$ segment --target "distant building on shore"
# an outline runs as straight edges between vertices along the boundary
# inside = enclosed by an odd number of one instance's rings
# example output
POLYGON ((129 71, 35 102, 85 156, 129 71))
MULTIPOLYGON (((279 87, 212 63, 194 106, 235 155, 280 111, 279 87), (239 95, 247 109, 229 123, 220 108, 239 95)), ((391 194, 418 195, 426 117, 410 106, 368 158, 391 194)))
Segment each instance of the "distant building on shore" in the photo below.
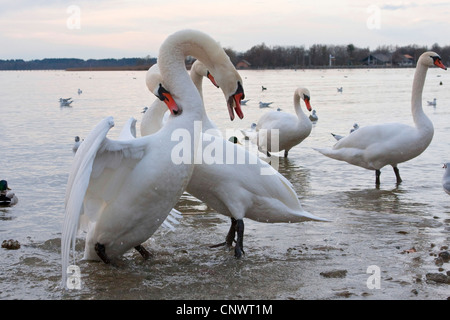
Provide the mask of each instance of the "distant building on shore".
POLYGON ((388 66, 392 65, 392 57, 388 55, 384 54, 369 54, 367 57, 360 61, 365 65, 370 66, 388 66))
POLYGON ((247 60, 242 60, 238 62, 235 67, 237 68, 235 69, 249 69, 251 65, 247 60))

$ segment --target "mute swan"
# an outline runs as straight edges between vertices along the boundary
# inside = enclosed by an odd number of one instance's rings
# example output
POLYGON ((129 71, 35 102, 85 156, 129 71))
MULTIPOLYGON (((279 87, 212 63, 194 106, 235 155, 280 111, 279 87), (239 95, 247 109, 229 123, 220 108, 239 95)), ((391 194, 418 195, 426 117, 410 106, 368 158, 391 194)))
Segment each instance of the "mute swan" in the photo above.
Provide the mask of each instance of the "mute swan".
POLYGON ((446 193, 450 195, 450 162, 448 162, 444 164, 443 167, 445 170, 442 180, 442 182, 443 188, 446 193))
POLYGON ((0 180, 0 206, 13 206, 18 203, 18 199, 14 192, 8 187, 8 184, 6 180, 0 180))
POLYGON ((315 149, 326 156, 338 160, 345 161, 351 164, 371 170, 375 170, 376 174, 376 185, 380 185, 380 169, 386 165, 392 165, 396 176, 397 184, 402 182, 397 165, 416 157, 422 153, 428 146, 432 139, 434 131, 433 124, 425 114, 422 108, 422 93, 427 71, 429 67, 435 65, 446 70, 439 55, 433 52, 425 52, 420 57, 417 64, 412 87, 411 110, 415 126, 410 126, 398 123, 389 123, 362 127, 351 134, 340 140, 331 148, 321 149, 315 149))
MULTIPOLYGON (((142 119, 140 128, 142 137, 143 136, 151 134, 159 130, 167 120, 166 116, 167 112, 167 108, 165 107, 163 102, 157 99, 151 106, 144 115, 142 119)), ((193 64, 190 71, 190 76, 200 95, 202 98, 202 89, 203 77, 207 77, 217 88, 218 86, 213 76, 206 67, 200 60, 196 60, 193 64)), ((211 129, 219 131, 217 127, 208 117, 203 107, 202 116, 202 124, 204 129, 211 129)), ((242 83, 242 80, 236 71, 235 77, 237 82, 242 83)), ((158 72, 156 69, 151 72, 158 72)))
MULTIPOLYGON (((225 140, 219 135, 210 135, 216 132, 208 130, 209 126, 207 122, 202 127, 203 131, 201 140, 202 160, 195 164, 193 173, 187 187, 186 191, 206 204, 221 214, 231 217, 231 226, 225 242, 220 244, 231 247, 237 232, 236 246, 234 251, 237 258, 241 257, 243 253, 244 217, 261 222, 300 222, 313 220, 318 221, 329 221, 304 211, 292 186, 286 179, 271 166, 243 148, 233 139, 225 140), (210 155, 214 152, 214 156, 210 155)), ((234 67, 230 64, 230 76, 234 67)), ((218 78, 219 74, 214 73, 213 77, 218 78)), ((209 121, 207 117, 203 117, 203 121, 209 121)))
MULTIPOLYGON (((201 119, 203 103, 200 95, 187 74, 184 63, 186 56, 191 55, 205 62, 209 69, 214 70, 214 63, 218 44, 206 34, 192 30, 183 30, 173 34, 166 39, 161 46, 158 59, 160 74, 151 83, 147 77, 147 84, 155 95, 165 102, 171 111, 171 115, 166 125, 156 133, 145 137, 126 140, 112 140, 105 137, 114 124, 112 116, 105 118, 93 129, 76 153, 67 184, 65 204, 66 208, 62 236, 62 277, 64 286, 71 247, 75 252, 75 239, 80 220, 88 223, 89 229, 86 238, 84 260, 101 260, 108 264, 111 258, 121 255, 134 246, 145 259, 151 255, 140 245, 149 238, 164 221, 186 188, 193 171, 194 156, 196 152, 200 134, 196 121, 201 119), (173 152, 181 143, 172 137, 179 133, 191 137, 182 147, 195 151, 184 150, 188 157, 185 162, 174 163, 173 152)), ((228 106, 242 116, 234 96, 227 100, 228 106)), ((229 83, 225 77, 220 84, 229 89, 241 84, 229 83)), ((229 110, 231 118, 233 110, 229 110)))
POLYGON ((290 114, 285 112, 273 111, 266 113, 258 120, 256 129, 257 133, 257 142, 259 150, 266 153, 269 157, 271 152, 278 152, 284 150, 284 157, 287 157, 290 149, 295 146, 301 143, 304 139, 308 137, 312 129, 312 124, 311 122, 303 111, 300 104, 300 99, 304 100, 308 112, 312 110, 310 103, 310 93, 308 89, 299 87, 294 91, 294 107, 296 115, 290 114), (278 147, 272 143, 272 135, 276 135, 276 132, 271 130, 278 130, 278 147))

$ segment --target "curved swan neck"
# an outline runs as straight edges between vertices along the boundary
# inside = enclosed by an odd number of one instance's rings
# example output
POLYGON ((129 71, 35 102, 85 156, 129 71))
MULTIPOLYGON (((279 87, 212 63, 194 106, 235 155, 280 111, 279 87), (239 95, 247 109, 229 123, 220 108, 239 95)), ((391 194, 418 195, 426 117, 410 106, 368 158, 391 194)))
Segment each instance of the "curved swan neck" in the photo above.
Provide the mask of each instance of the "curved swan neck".
POLYGON ((200 95, 203 101, 203 92, 202 88, 203 82, 203 75, 199 74, 195 69, 195 67, 194 66, 192 70, 191 68, 190 76, 200 95))
POLYGON ((421 63, 418 63, 416 69, 414 76, 412 89, 411 104, 411 108, 413 119, 417 127, 421 127, 425 125, 430 126, 428 125, 433 125, 424 112, 422 106, 422 94, 428 68, 429 67, 421 63))
POLYGON ((177 95, 184 96, 190 96, 191 98, 200 99, 198 91, 191 80, 186 70, 185 63, 185 58, 190 55, 200 60, 209 68, 214 68, 215 54, 215 46, 208 45, 212 43, 217 44, 214 40, 207 35, 201 32, 193 30, 184 30, 175 33, 168 37, 161 47, 159 52, 158 63, 161 75, 170 89, 175 98, 177 95), (193 90, 197 94, 192 94, 193 90))
POLYGON ((297 89, 294 94, 294 99, 293 97, 294 103, 294 108, 297 115, 299 119, 304 118, 306 118, 306 115, 303 110, 301 106, 301 99, 303 92, 303 90, 301 89, 297 89))

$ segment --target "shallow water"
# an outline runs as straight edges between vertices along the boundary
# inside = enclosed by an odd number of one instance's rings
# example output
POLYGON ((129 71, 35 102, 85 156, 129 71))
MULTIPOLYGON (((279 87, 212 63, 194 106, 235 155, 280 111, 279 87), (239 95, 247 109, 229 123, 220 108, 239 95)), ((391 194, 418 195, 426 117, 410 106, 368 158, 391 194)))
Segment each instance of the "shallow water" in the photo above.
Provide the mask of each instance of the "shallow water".
MULTIPOLYGON (((382 168, 381 187, 375 188, 373 172, 325 157, 311 148, 333 145, 335 141, 330 132, 346 135, 356 121, 360 126, 391 121, 412 124, 409 99, 414 69, 352 70, 285 70, 241 71, 248 104, 242 107, 246 118, 230 122, 221 92, 205 81, 204 93, 207 112, 220 128, 236 130, 249 128, 266 109, 260 109, 258 102, 274 102, 270 109, 280 108, 293 114, 292 99, 296 86, 305 86, 311 90, 311 103, 320 118, 308 138, 290 151, 288 159, 279 158, 279 171, 293 184, 303 206, 307 211, 333 221, 328 223, 268 224, 245 220, 244 257, 238 261, 227 248, 212 249, 208 246, 223 241, 229 227, 229 218, 218 214, 186 193, 176 207, 185 214, 174 233, 161 229, 144 244, 156 254, 152 260, 144 261, 137 252, 130 251, 112 265, 77 260, 81 273, 81 289, 61 290, 60 236, 64 210, 64 192, 73 155, 71 149, 76 135, 84 138, 100 119, 112 115, 117 123, 108 136, 115 138, 131 115, 140 121, 142 108, 150 105, 154 98, 145 87, 145 72, 66 72, 60 71, 0 72, 1 148, 2 165, 0 179, 7 179, 20 201, 15 207, 0 209, 0 240, 15 239, 22 245, 19 250, 0 249, 0 299, 445 299, 450 296, 449 285, 427 281, 427 273, 443 273, 450 270, 449 263, 436 265, 437 254, 449 245, 450 199, 441 186, 442 164, 450 159, 447 135, 450 116, 450 74, 435 68, 429 70, 423 96, 425 111, 435 125, 435 134, 432 143, 422 155, 398 166, 404 182, 397 187, 391 167, 382 168), (60 108, 58 99, 72 96, 74 101, 71 108, 60 108), (427 106, 425 101, 437 98, 437 107, 427 106), (336 87, 343 87, 343 93, 337 93, 336 87), (84 92, 77 95, 78 87, 84 92)), ((80 237, 77 247, 78 259, 82 256, 84 240, 80 237)))

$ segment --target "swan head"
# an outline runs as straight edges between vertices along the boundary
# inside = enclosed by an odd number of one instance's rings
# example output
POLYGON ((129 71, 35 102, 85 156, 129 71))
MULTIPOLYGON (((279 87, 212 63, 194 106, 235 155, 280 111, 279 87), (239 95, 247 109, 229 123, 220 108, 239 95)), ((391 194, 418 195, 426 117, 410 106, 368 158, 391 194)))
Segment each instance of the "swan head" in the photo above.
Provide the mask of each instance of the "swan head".
POLYGON ((241 107, 241 102, 245 97, 244 91, 242 85, 240 81, 238 81, 236 90, 233 95, 228 96, 227 103, 227 105, 231 121, 235 120, 234 119, 234 111, 236 111, 236 113, 239 117, 241 120, 244 116, 241 107))
POLYGON ((205 65, 199 60, 197 60, 192 64, 191 68, 191 72, 194 72, 203 77, 205 77, 209 79, 212 83, 212 84, 218 88, 219 88, 219 86, 216 82, 215 78, 214 77, 209 71, 205 65))
POLYGON ((419 59, 418 62, 427 66, 430 67, 434 65, 445 70, 447 70, 447 68, 443 63, 441 58, 437 53, 430 51, 429 51, 422 54, 419 59))
POLYGON ((298 87, 297 92, 300 97, 305 103, 307 109, 308 109, 311 113, 312 109, 310 102, 310 91, 306 88, 299 88, 298 87))
POLYGON ((193 73, 194 72, 201 76, 206 77, 218 88, 221 88, 227 100, 227 105, 231 120, 234 120, 234 109, 238 116, 242 119, 244 115, 241 109, 241 100, 243 100, 245 96, 242 85, 242 79, 235 69, 230 63, 229 57, 223 55, 219 58, 225 62, 221 66, 220 62, 214 69, 214 72, 219 80, 216 81, 216 77, 209 70, 204 63, 199 60, 195 61, 191 68, 193 73), (218 84, 219 81, 221 85, 218 84))
POLYGON ((176 103, 169 91, 165 89, 163 83, 162 78, 159 72, 159 68, 157 64, 152 65, 146 73, 146 84, 148 89, 158 98, 165 103, 170 111, 172 115, 177 115, 181 114, 182 110, 176 103))

